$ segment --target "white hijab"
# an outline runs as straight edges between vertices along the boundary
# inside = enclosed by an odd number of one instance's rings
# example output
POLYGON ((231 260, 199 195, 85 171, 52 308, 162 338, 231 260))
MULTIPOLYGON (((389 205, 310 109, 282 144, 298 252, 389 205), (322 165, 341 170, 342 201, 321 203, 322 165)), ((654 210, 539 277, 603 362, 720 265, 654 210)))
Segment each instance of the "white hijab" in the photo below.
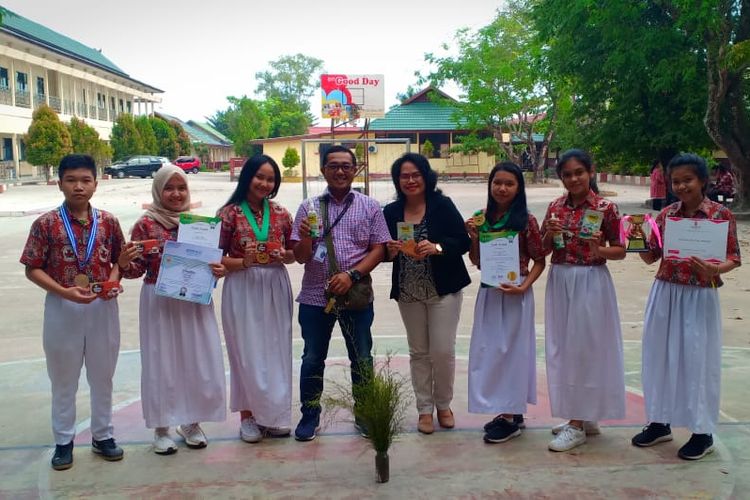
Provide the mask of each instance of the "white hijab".
POLYGON ((187 183, 188 179, 186 174, 181 168, 174 165, 165 165, 160 168, 154 176, 152 186, 152 204, 146 211, 144 215, 148 216, 169 230, 179 226, 179 213, 189 211, 190 207, 190 194, 188 188, 188 193, 183 205, 179 211, 173 211, 164 207, 161 201, 162 193, 166 185, 174 175, 178 175, 187 183))

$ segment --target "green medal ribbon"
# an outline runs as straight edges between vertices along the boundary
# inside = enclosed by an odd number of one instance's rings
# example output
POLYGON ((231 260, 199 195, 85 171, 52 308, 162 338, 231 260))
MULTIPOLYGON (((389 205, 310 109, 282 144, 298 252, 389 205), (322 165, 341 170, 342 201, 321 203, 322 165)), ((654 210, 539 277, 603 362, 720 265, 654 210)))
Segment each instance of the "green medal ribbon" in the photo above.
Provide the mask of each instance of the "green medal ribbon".
POLYGON ((262 226, 260 229, 258 226, 254 216, 251 211, 246 200, 243 201, 240 206, 254 233, 258 242, 268 242, 268 237, 270 225, 270 209, 268 200, 264 198, 263 205, 263 213, 262 226))
POLYGON ((492 225, 489 224, 489 219, 486 219, 484 223, 479 229, 479 232, 490 232, 494 230, 498 230, 504 227, 508 220, 510 216, 510 211, 509 209, 499 221, 492 225))

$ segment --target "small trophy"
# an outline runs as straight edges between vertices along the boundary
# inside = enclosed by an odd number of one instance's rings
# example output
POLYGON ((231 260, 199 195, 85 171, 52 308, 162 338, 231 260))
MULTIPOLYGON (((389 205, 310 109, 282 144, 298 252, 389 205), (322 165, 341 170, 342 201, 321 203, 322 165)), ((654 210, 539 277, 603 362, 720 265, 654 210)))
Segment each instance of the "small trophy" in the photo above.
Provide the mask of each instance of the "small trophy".
POLYGON ((626 252, 630 252, 639 253, 648 252, 649 250, 645 234, 642 227, 645 220, 645 214, 631 214, 633 215, 624 216, 621 221, 621 225, 624 225, 626 221, 629 222, 630 226, 627 231, 627 239, 626 252))

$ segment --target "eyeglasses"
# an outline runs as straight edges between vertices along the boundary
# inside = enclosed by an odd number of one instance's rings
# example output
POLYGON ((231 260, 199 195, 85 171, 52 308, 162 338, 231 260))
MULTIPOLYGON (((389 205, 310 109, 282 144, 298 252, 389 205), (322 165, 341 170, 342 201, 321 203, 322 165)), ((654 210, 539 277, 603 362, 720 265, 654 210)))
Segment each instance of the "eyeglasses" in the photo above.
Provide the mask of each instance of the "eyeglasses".
POLYGON ((419 172, 414 172, 412 173, 402 174, 399 176, 400 180, 405 182, 414 181, 420 180, 422 178, 422 174, 419 172))
POLYGON ((344 163, 346 164, 325 164, 325 168, 331 171, 341 170, 346 173, 352 172, 356 170, 356 166, 352 164, 344 163))

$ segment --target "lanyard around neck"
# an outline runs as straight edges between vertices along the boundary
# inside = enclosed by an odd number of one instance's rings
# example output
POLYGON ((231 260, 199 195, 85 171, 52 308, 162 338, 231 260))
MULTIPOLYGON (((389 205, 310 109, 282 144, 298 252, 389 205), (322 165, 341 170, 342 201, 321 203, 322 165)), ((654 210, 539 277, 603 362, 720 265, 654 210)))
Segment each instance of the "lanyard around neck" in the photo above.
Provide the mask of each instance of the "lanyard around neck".
POLYGON ((255 217, 252 213, 246 200, 243 200, 240 206, 254 233, 258 242, 268 242, 268 237, 270 225, 270 209, 268 199, 263 199, 263 215, 261 228, 259 227, 255 219, 255 217))
POLYGON ((98 227, 98 210, 92 207, 92 214, 91 229, 86 246, 86 252, 83 260, 80 259, 78 249, 77 240, 70 223, 68 211, 64 203, 59 208, 59 212, 67 235, 71 246, 76 256, 76 259, 79 270, 81 270, 87 265, 91 258, 96 238, 98 227))

